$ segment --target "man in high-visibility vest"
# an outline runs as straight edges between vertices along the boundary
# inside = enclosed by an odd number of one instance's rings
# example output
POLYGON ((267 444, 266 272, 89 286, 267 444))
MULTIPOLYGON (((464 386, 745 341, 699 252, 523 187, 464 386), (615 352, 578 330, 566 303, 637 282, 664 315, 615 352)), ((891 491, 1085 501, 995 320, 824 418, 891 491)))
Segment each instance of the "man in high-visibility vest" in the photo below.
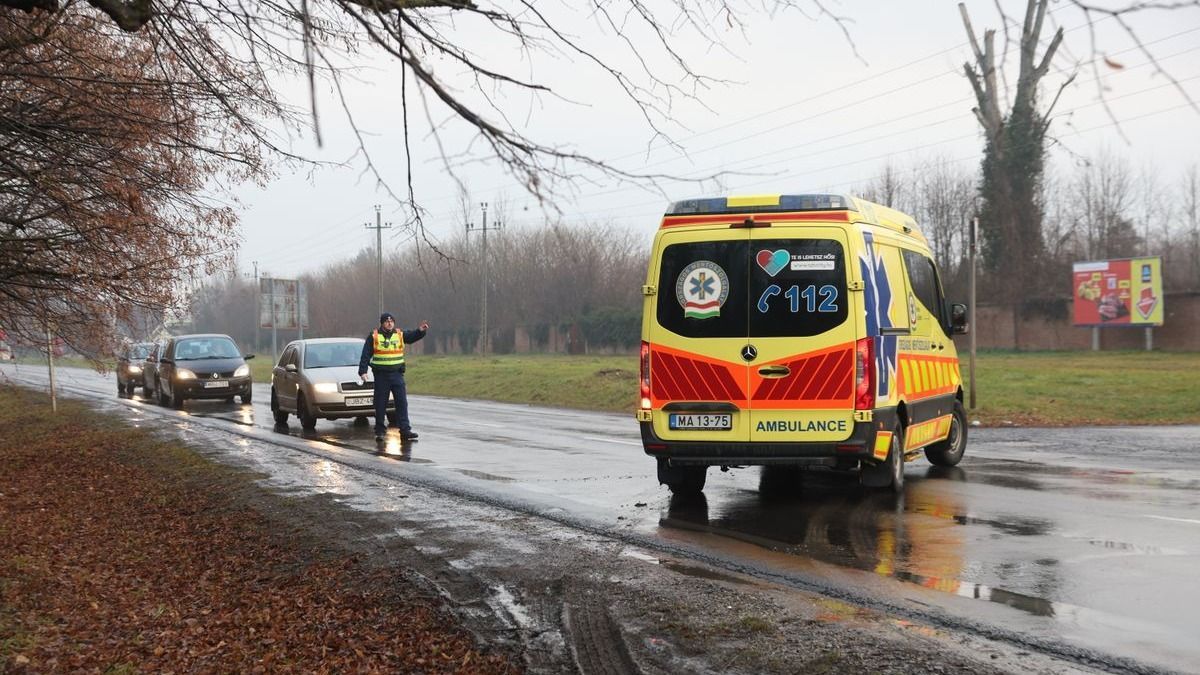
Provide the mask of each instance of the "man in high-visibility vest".
POLYGON ((358 373, 361 381, 365 384, 368 365, 374 374, 375 433, 377 442, 383 440, 386 433, 386 410, 389 396, 394 396, 396 413, 393 426, 398 427, 402 441, 413 441, 419 436, 412 430, 407 407, 406 387, 404 379, 405 365, 405 354, 404 345, 413 343, 423 338, 428 330, 428 321, 421 321, 417 329, 396 331, 393 314, 384 312, 380 317, 379 327, 367 336, 360 359, 358 373))

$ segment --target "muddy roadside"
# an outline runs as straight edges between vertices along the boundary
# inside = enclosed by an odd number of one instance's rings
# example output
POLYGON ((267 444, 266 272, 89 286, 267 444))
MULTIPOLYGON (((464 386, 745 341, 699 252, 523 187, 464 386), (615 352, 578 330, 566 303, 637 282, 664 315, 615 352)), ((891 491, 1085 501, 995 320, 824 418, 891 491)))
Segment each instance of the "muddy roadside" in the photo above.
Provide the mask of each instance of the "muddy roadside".
POLYGON ((618 542, 484 504, 470 503, 409 485, 367 485, 393 497, 394 510, 373 513, 356 507, 339 489, 296 492, 269 486, 258 474, 212 461, 199 443, 189 447, 69 403, 54 417, 39 395, 6 387, 0 394, 0 672, 91 670, 122 672, 300 670, 304 671, 673 673, 678 672, 1061 672, 1072 667, 1005 645, 908 622, 811 594, 782 588, 687 561, 646 555, 618 542))

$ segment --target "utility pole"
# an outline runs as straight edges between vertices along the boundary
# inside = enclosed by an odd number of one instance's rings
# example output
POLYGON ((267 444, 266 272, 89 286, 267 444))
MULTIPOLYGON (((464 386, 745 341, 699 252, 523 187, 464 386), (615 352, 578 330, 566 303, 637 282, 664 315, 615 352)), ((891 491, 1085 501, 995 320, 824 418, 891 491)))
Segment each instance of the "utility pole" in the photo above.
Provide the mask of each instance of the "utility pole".
POLYGON ((56 392, 56 384, 54 360, 54 343, 52 331, 48 322, 47 325, 47 350, 49 375, 50 397, 52 408, 52 412, 57 413, 56 392))
MULTIPOLYGON (((487 233, 489 229, 496 230, 501 229, 501 224, 498 220, 489 228, 487 221, 487 202, 481 202, 482 220, 482 226, 478 229, 482 232, 481 275, 481 321, 480 344, 480 354, 488 353, 489 340, 488 335, 487 304, 488 289, 487 268, 487 233)), ((473 223, 469 222, 465 225, 468 233, 474 228, 473 223)))
MULTIPOLYGON (((259 347, 259 330, 261 322, 261 292, 258 273, 258 261, 252 261, 254 282, 253 291, 255 302, 254 325, 254 351, 258 351, 259 347)), ((243 273, 244 276, 249 276, 249 273, 243 273)))
POLYGON ((976 313, 976 270, 977 238, 979 218, 974 216, 970 222, 969 237, 969 305, 968 320, 970 328, 969 333, 969 349, 970 353, 969 366, 970 381, 969 386, 969 408, 973 411, 976 407, 976 380, 975 376, 976 344, 978 324, 976 313))
POLYGON ((378 282, 377 290, 378 306, 378 311, 381 315, 384 310, 383 293, 382 243, 382 229, 388 229, 392 227, 392 223, 383 224, 381 220, 381 205, 375 205, 376 217, 376 225, 364 224, 366 228, 372 228, 376 229, 377 239, 377 260, 378 282))

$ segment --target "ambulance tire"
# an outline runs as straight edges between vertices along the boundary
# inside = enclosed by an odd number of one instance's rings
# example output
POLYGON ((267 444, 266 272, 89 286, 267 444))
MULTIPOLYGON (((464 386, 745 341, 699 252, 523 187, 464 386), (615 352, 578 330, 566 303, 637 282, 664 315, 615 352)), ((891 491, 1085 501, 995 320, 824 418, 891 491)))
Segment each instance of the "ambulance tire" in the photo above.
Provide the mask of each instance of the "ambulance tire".
POLYGON ((946 440, 928 446, 925 451, 926 457, 931 464, 941 467, 953 467, 960 462, 965 452, 968 426, 964 407, 961 402, 956 401, 952 416, 951 428, 946 440))
POLYGON ((872 488, 886 488, 890 487, 895 494, 902 494, 904 490, 904 453, 903 449, 904 429, 903 425, 898 424, 894 427, 887 457, 882 463, 871 465, 864 465, 860 470, 860 481, 862 485, 872 488))
POLYGON ((660 484, 666 484, 673 494, 683 496, 700 494, 703 490, 706 480, 707 466, 671 466, 666 459, 658 459, 658 477, 660 484))

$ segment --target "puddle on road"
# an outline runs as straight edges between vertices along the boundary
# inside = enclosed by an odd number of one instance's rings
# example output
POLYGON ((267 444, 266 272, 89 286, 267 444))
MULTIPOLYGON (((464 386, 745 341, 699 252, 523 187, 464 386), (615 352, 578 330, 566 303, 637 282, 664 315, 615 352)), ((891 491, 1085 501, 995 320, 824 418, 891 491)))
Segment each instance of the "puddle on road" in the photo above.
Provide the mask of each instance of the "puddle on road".
POLYGON ((703 532, 749 543, 763 549, 860 570, 958 596, 1003 604, 1037 616, 1056 617, 1055 604, 1039 594, 1061 588, 1059 562, 1050 557, 994 563, 970 559, 963 526, 983 527, 995 531, 993 538, 1036 537, 1053 533, 1055 526, 1050 520, 1018 516, 980 517, 956 501, 956 491, 941 489, 937 482, 911 481, 903 497, 864 489, 837 477, 804 477, 802 487, 794 473, 763 471, 758 493, 743 491, 721 502, 719 512, 711 513, 706 497, 672 498, 659 527, 703 532), (1020 586, 1039 589, 1039 593, 1021 593, 967 580, 983 573, 999 579, 1021 579, 1020 586))
POLYGON ((474 470, 459 468, 452 469, 456 472, 469 477, 487 481, 506 483, 517 482, 512 478, 474 470))

